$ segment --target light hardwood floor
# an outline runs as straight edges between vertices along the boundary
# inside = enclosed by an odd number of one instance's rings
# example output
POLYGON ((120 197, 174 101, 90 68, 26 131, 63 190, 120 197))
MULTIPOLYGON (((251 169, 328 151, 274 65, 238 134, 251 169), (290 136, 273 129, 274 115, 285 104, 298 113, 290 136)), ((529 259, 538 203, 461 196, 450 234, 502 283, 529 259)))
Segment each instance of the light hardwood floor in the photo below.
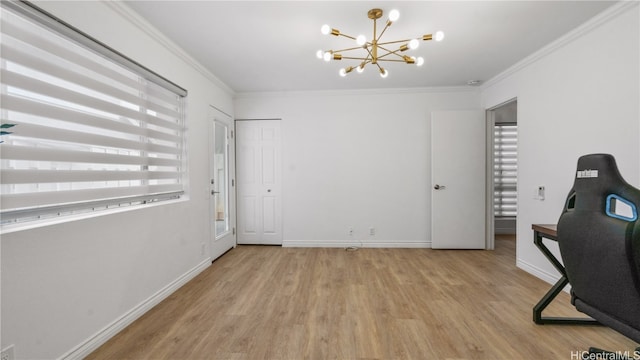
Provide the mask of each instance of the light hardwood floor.
MULTIPOLYGON (((617 351, 634 351, 636 343, 605 327, 535 325, 532 321, 532 307, 551 286, 517 268, 515 264, 515 242, 502 239, 496 240, 496 251, 437 250, 425 249, 364 249, 356 250, 240 246, 215 261, 213 265, 89 356, 88 359, 490 359, 577 359, 577 352, 595 346, 617 351)), ((548 316, 576 316, 567 294, 563 293, 544 313, 548 316)))

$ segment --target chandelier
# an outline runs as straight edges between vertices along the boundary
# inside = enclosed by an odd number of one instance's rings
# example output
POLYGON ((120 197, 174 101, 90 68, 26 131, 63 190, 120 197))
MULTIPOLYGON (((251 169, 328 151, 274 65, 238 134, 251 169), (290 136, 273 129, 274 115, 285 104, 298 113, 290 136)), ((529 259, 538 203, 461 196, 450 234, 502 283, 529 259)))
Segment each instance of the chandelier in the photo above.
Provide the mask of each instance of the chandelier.
POLYGON ((380 62, 401 62, 421 66, 425 63, 422 57, 417 57, 401 54, 406 51, 416 49, 420 44, 419 40, 428 41, 434 39, 440 42, 444 37, 444 33, 439 31, 434 34, 427 34, 419 38, 381 42, 380 39, 387 29, 399 18, 399 14, 398 10, 391 10, 386 24, 378 36, 376 20, 381 18, 383 14, 383 10, 375 8, 368 11, 368 18, 373 20, 373 37, 369 42, 363 34, 355 37, 341 33, 340 31, 325 24, 321 28, 322 34, 327 35, 342 36, 355 41, 357 46, 338 50, 318 50, 317 57, 327 62, 334 60, 358 60, 360 63, 355 66, 349 66, 340 69, 339 74, 343 77, 355 70, 359 73, 363 72, 366 65, 369 64, 377 66, 381 77, 385 79, 388 75, 388 71, 380 65, 380 62), (365 55, 360 57, 343 55, 344 53, 357 50, 365 50, 365 55), (397 49, 392 50, 390 45, 402 43, 397 49))

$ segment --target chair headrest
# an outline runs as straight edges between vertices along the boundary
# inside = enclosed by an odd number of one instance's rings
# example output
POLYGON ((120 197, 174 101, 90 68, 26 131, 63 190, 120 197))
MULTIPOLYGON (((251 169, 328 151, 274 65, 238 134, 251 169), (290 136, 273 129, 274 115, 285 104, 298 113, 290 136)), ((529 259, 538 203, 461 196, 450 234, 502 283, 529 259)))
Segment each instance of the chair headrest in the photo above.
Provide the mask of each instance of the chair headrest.
POLYGON ((573 188, 569 196, 574 196, 575 203, 567 202, 577 211, 599 211, 606 212, 608 216, 616 217, 615 207, 617 203, 619 212, 624 207, 628 207, 629 215, 621 216, 622 220, 633 221, 637 220, 637 215, 632 216, 631 212, 635 213, 636 208, 640 202, 640 191, 626 182, 620 174, 614 157, 609 154, 590 154, 579 157, 573 188))

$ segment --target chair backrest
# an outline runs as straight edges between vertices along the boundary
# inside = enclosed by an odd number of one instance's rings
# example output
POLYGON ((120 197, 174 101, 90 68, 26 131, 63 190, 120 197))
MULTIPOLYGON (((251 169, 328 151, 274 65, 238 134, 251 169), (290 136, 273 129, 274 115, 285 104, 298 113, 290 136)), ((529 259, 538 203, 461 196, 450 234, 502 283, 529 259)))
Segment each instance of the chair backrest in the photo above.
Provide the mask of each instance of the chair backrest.
POLYGON ((592 154, 579 157, 574 184, 567 198, 564 209, 558 222, 558 240, 563 261, 574 297, 607 313, 623 319, 627 316, 638 317, 632 321, 634 326, 639 323, 640 315, 640 222, 638 218, 638 210, 640 206, 640 190, 627 183, 620 174, 613 156, 606 154, 592 154), (622 301, 622 307, 614 304, 622 301))

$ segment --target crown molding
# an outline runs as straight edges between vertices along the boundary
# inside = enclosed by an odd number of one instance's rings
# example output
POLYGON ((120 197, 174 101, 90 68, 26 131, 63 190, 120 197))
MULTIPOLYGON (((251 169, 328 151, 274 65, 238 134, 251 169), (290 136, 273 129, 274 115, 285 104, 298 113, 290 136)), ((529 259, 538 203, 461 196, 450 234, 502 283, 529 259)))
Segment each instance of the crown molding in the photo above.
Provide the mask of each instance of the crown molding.
POLYGON ((151 37, 172 53, 197 71, 213 83, 232 96, 237 93, 196 60, 178 45, 163 34, 159 30, 121 1, 117 1, 101 0, 101 2, 116 12, 135 26, 151 37))
POLYGON ((236 93, 234 99, 256 98, 312 96, 339 96, 362 95, 379 95, 402 94, 437 93, 480 93, 480 87, 458 86, 451 86, 449 87, 427 87, 405 88, 388 88, 366 89, 327 90, 311 90, 289 91, 273 91, 236 93))
POLYGON ((571 31, 515 64, 509 68, 490 79, 480 86, 480 90, 484 90, 498 83, 508 77, 514 74, 563 47, 622 14, 636 7, 640 4, 640 0, 629 0, 618 2, 571 31))

